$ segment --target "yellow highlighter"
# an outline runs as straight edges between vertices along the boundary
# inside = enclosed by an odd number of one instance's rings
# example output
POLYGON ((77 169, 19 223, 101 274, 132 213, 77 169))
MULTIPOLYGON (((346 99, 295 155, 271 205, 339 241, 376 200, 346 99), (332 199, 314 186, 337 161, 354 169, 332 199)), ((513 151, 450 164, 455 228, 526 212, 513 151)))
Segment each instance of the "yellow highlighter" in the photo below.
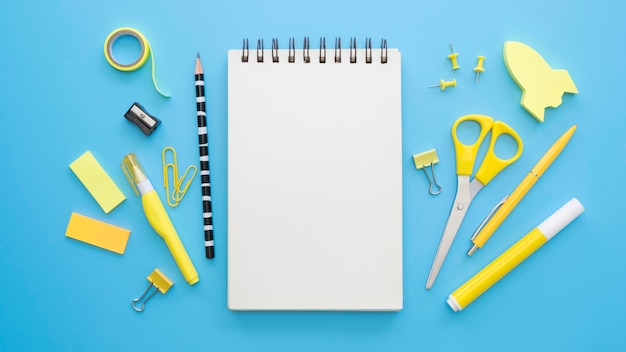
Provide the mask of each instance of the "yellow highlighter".
POLYGON ((573 198, 558 210, 484 268, 473 277, 448 296, 447 303, 455 312, 462 310, 534 252, 553 237, 576 218, 584 211, 584 206, 575 198, 573 198))
POLYGON ((191 286, 199 281, 199 276, 172 223, 158 195, 147 177, 134 153, 130 153, 123 158, 122 167, 131 184, 135 190, 136 194, 141 193, 142 204, 148 221, 155 231, 162 237, 169 249, 184 277, 191 286))
POLYGON ((482 247, 522 199, 549 167, 568 143, 575 131, 577 126, 573 125, 556 140, 515 189, 512 193, 496 206, 497 211, 492 216, 488 215, 486 220, 481 224, 471 238, 473 245, 467 254, 471 256, 477 249, 482 247))

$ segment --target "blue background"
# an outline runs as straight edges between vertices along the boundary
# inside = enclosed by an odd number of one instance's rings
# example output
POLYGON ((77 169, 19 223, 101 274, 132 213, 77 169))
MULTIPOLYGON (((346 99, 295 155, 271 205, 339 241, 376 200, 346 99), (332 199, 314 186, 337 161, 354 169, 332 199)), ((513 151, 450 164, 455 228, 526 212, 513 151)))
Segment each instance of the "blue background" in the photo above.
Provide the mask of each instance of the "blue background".
MULTIPOLYGON (((625 350, 626 224, 622 211, 626 157, 623 81, 625 77, 624 6, 621 2, 557 1, 266 1, 40 1, 5 1, 0 7, 0 145, 3 157, 0 235, 0 351, 227 350, 317 351, 322 350, 520 350, 625 350), (316 47, 319 36, 349 38, 384 37, 403 54, 404 311, 396 313, 299 312, 231 312, 226 308, 227 196, 227 50, 240 47, 241 40, 278 37, 283 48, 292 35, 299 45, 306 34, 316 47), (156 186, 161 185, 161 151, 166 145, 177 148, 180 168, 198 161, 193 71, 196 52, 201 54, 205 70, 215 222, 216 259, 204 259, 199 179, 195 181, 180 207, 167 209, 202 278, 196 286, 187 286, 162 241, 149 227, 139 203, 118 166, 125 153, 136 152, 156 186), (522 158, 493 180, 474 200, 432 291, 423 288, 456 191, 455 160, 449 129, 456 118, 469 113, 482 113, 507 122, 519 132, 525 143, 522 158), (461 313, 453 313, 445 302, 446 296, 572 197, 577 197, 587 209, 581 217, 461 313), (521 41, 536 49, 555 68, 567 68, 581 93, 565 96, 559 109, 547 109, 545 123, 538 123, 519 105, 520 91, 507 72, 501 57, 504 41, 521 41), (569 145, 482 250, 470 258, 465 255, 470 234, 495 203, 512 190, 556 138, 574 123, 579 126, 569 145), (109 32, 123 26, 137 27, 148 38, 156 55, 157 79, 162 90, 173 95, 169 100, 158 95, 151 84, 149 64, 132 73, 117 71, 105 61, 101 47, 109 32), (106 216, 67 166, 89 149, 129 198, 106 216), (125 255, 121 256, 65 237, 64 232, 73 211, 132 230, 125 255), (158 266, 176 283, 167 294, 154 297, 141 315, 130 308, 130 301, 145 291, 147 275, 158 266), (411 155, 435 147, 441 161, 435 168, 443 193, 430 197, 425 176, 412 165, 411 155), (164 122, 152 136, 146 137, 122 116, 135 100, 164 122), (485 55, 485 70, 476 86, 472 69, 478 55, 485 55), (442 92, 425 86, 456 77, 459 86, 442 92), (462 68, 453 72, 447 57, 452 42, 462 68)), ((115 52, 130 62, 138 52, 137 45, 127 38, 116 44, 115 52)))

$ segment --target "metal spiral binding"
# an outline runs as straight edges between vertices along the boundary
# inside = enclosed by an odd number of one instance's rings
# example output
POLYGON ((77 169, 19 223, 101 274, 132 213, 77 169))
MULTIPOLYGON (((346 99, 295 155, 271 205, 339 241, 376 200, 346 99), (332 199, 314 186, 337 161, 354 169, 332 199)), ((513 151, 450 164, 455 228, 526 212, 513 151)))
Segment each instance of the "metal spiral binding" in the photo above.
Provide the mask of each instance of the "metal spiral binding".
POLYGON ((352 38, 351 36, 350 41, 350 63, 356 63, 357 61, 356 50, 357 52, 356 45, 356 38, 352 38))
POLYGON ((388 57, 387 44, 387 40, 385 39, 381 39, 381 63, 383 64, 387 63, 388 57))
POLYGON ((365 52, 366 62, 367 64, 371 64, 372 62, 372 45, 371 38, 366 38, 365 45, 365 52))
POLYGON ((310 42, 309 37, 304 37, 303 54, 303 61, 306 63, 310 63, 310 42))
POLYGON ((257 42, 257 62, 260 63, 264 62, 264 44, 263 39, 259 39, 257 42))
POLYGON ((249 47, 248 38, 245 38, 243 41, 242 58, 242 62, 248 62, 249 56, 249 47))
POLYGON ((278 40, 277 38, 273 38, 272 41, 272 60, 274 63, 278 63, 279 61, 278 49, 279 50, 278 44, 278 40))
POLYGON ((325 37, 321 37, 323 38, 320 38, 320 43, 319 62, 321 63, 325 63, 326 61, 326 41, 325 37))
MULTIPOLYGON (((288 58, 288 62, 293 63, 295 62, 295 40, 292 36, 290 39, 289 37, 289 47, 288 52, 289 50, 288 58)), ((278 60, 274 61, 277 62, 278 60)))
MULTIPOLYGON (((371 38, 365 38, 365 63, 370 65, 373 61, 373 50, 371 38)), ((326 63, 327 54, 326 37, 320 37, 319 54, 319 63, 326 63)), ((295 37, 290 37, 288 47, 288 63, 295 63, 296 59, 295 37)), ((342 63, 342 58, 341 37, 335 37, 334 63, 342 63)), ((350 37, 350 63, 357 63, 357 41, 356 37, 350 37)), ((310 63, 310 41, 309 37, 304 37, 303 44, 303 63, 310 63)), ((380 62, 385 65, 388 61, 388 53, 387 40, 383 38, 381 41, 380 52, 381 50, 380 62)), ((264 39, 257 39, 257 63, 264 63, 264 39)), ((272 38, 272 62, 279 63, 279 46, 277 38, 272 38)), ((249 62, 249 43, 248 38, 243 39, 241 62, 249 62)))

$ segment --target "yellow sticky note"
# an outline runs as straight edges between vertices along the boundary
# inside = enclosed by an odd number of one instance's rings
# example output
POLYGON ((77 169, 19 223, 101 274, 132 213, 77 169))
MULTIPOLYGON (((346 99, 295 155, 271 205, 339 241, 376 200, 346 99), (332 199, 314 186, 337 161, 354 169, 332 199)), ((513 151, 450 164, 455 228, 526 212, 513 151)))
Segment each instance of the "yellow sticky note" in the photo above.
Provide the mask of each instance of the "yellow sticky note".
POLYGON ((542 56, 529 46, 523 43, 510 41, 504 43, 504 58, 505 64, 511 76, 516 83, 522 90, 521 105, 536 119, 542 123, 544 120, 544 111, 546 107, 557 108, 562 102, 562 97, 564 93, 569 93, 576 94, 578 91, 568 71, 561 69, 552 69, 542 56))
POLYGON ((69 165, 72 170, 106 213, 108 213, 127 198, 124 195, 114 182, 97 161, 89 150, 69 165))
POLYGON ((124 253, 126 245, 130 235, 130 231, 122 228, 87 217, 74 212, 73 211, 65 235, 68 237, 120 254, 124 253))

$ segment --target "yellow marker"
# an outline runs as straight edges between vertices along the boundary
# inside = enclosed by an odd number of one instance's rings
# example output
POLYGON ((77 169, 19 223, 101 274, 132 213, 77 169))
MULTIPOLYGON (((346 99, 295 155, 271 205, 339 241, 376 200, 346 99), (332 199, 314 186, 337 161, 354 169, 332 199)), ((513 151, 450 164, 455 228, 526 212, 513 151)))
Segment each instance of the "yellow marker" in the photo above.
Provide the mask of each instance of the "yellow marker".
POLYGON ((436 87, 440 87, 441 91, 443 91, 448 87, 456 87, 456 80, 454 79, 450 81, 445 81, 442 79, 439 84, 430 85, 429 88, 436 87))
POLYGON ((124 254, 128 239, 130 235, 130 231, 122 228, 87 217, 73 212, 71 215, 66 231, 65 236, 120 254, 124 254))
POLYGON ((156 73, 154 53, 152 51, 148 41, 143 34, 134 28, 122 27, 111 32, 107 37, 104 44, 104 55, 109 64, 115 68, 122 71, 134 71, 142 67, 152 52, 152 79, 154 86, 158 93, 165 97, 170 97, 159 90, 156 80, 156 73), (137 39, 141 47, 141 51, 139 57, 133 62, 129 64, 122 64, 115 59, 112 52, 114 42, 119 38, 126 35, 132 36, 137 39))
POLYGON ((515 82, 522 89, 521 105, 535 118, 540 122, 544 122, 544 108, 549 107, 557 108, 562 102, 562 96, 565 92, 570 93, 579 93, 572 79, 566 70, 556 70, 551 68, 541 55, 530 47, 522 43, 516 42, 506 42, 504 45, 504 60, 508 71, 515 82))
POLYGON ((153 297, 156 292, 161 292, 161 294, 165 294, 173 285, 173 282, 164 274, 157 268, 146 278, 150 283, 147 288, 145 292, 138 298, 134 299, 131 303, 132 306, 136 311, 141 312, 145 309, 145 305, 149 299, 153 297), (147 297, 143 300, 146 295, 154 286, 155 290, 147 297), (136 303, 143 301, 140 307, 137 307, 136 303))
POLYGON ((567 203, 498 257, 455 291, 448 296, 447 303, 455 312, 465 308, 478 297, 539 248, 553 237, 576 218, 584 211, 584 206, 575 198, 573 198, 567 203))
POLYGON ((122 163, 122 168, 134 189, 137 195, 137 187, 141 195, 142 204, 148 221, 155 231, 162 237, 169 249, 183 275, 186 280, 191 286, 199 281, 199 276, 172 223, 159 197, 142 168, 134 153, 125 156, 122 163))
POLYGON ((71 169, 81 182, 87 189, 101 207, 105 213, 108 213, 127 198, 124 195, 114 182, 94 157, 90 151, 87 151, 69 165, 71 169))
POLYGON ((459 68, 461 68, 460 67, 457 62, 458 53, 455 53, 452 46, 452 43, 450 43, 450 46, 451 54, 446 57, 449 59, 450 59, 452 65, 452 69, 455 70, 459 68))
POLYGON ((506 199, 492 217, 481 224, 472 237, 473 247, 469 250, 468 255, 471 256, 478 248, 482 248, 486 242, 508 216, 521 200, 550 166, 568 143, 577 128, 575 124, 556 140, 515 189, 506 199))
POLYGON ((479 73, 485 72, 485 70, 483 66, 484 64, 485 57, 483 56, 477 56, 478 61, 476 67, 473 68, 473 71, 476 72, 476 76, 475 83, 478 83, 479 73))

